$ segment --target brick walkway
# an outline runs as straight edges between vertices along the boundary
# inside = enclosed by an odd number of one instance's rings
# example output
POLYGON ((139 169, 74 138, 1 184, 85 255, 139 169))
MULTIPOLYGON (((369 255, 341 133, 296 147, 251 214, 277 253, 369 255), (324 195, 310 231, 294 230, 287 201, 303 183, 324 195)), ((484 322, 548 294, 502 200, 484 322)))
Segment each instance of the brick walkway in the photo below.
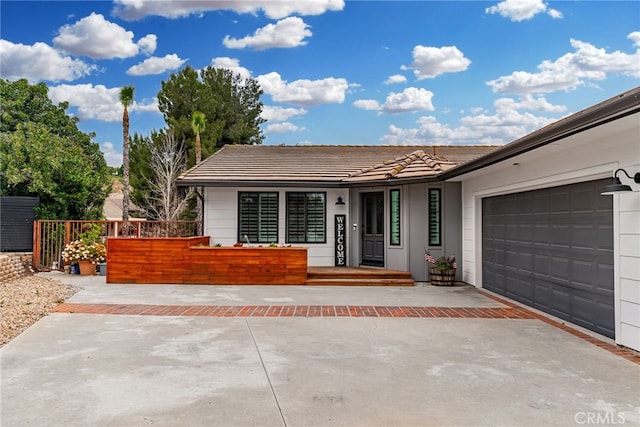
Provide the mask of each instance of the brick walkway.
POLYGON ((350 305, 341 306, 321 305, 291 305, 284 306, 278 305, 242 306, 198 306, 129 304, 95 304, 63 303, 56 308, 54 312, 63 313, 109 314, 163 316, 196 316, 219 317, 409 317, 432 318, 486 318, 529 319, 534 318, 533 313, 523 309, 514 307, 504 308, 461 308, 437 307, 358 306, 350 305))
POLYGON ((560 322, 517 305, 509 301, 488 293, 481 292, 485 295, 508 306, 503 308, 438 307, 410 306, 310 305, 242 305, 238 306, 180 305, 114 304, 62 303, 55 308, 54 312, 63 313, 162 316, 242 317, 351 317, 406 318, 474 318, 497 319, 536 319, 562 330, 601 348, 640 365, 640 355, 633 351, 608 343, 560 322))

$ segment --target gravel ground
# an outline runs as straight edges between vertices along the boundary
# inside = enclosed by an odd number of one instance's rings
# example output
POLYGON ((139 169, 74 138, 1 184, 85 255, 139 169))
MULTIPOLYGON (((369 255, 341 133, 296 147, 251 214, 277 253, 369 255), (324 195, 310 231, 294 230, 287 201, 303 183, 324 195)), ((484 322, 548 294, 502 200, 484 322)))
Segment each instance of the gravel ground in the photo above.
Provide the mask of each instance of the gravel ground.
POLYGON ((47 315, 59 304, 77 292, 80 288, 64 284, 58 281, 35 276, 27 276, 0 283, 0 347, 4 345, 17 336, 42 317, 47 315))

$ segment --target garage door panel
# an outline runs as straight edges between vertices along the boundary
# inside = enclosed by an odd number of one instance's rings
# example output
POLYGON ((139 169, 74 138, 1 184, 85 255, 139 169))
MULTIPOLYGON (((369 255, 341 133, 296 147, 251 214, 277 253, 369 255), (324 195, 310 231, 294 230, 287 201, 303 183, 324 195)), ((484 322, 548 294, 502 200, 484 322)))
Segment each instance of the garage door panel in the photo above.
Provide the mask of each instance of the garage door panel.
POLYGON ((565 258, 557 257, 551 258, 551 263, 549 273, 549 277, 552 283, 559 283, 566 284, 570 283, 570 278, 569 276, 570 272, 569 263, 570 265, 569 259, 565 258))
POLYGON ((570 210, 570 197, 569 193, 565 190, 552 190, 551 203, 551 208, 550 212, 555 214, 568 213, 570 210))
POLYGON ((600 197, 600 190, 609 180, 600 180, 483 199, 483 286, 498 293, 611 337, 614 333, 613 290, 613 227, 612 198, 600 197))
POLYGON ((601 292, 607 295, 610 295, 613 302, 614 284, 613 278, 614 273, 612 265, 599 263, 597 265, 595 278, 595 287, 601 292))
MULTIPOLYGON (((568 247, 570 246, 571 232, 571 228, 569 224, 557 224, 552 226, 549 243, 553 246, 555 246, 559 249, 568 247)), ((554 220, 551 217, 550 220, 554 220)))
POLYGON ((598 227, 592 224, 574 224, 571 230, 571 240, 573 247, 577 248, 592 249, 593 247, 593 235, 598 232, 598 227))
POLYGON ((595 235, 596 239, 596 248, 603 251, 608 252, 613 251, 613 239, 607 239, 608 236, 613 236, 613 226, 607 226, 599 225, 596 229, 595 235))

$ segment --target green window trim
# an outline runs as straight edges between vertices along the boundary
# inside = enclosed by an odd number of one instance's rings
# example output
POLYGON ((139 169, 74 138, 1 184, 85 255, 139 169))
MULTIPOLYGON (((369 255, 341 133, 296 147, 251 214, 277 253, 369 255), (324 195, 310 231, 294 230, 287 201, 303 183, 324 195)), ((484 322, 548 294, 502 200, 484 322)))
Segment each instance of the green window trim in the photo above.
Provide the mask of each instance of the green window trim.
POLYGON ((397 246, 401 246, 401 208, 400 189, 391 189, 390 194, 390 245, 397 246))
POLYGON ((428 191, 428 235, 429 246, 442 246, 442 236, 441 238, 442 226, 441 222, 442 216, 442 210, 441 189, 437 188, 430 188, 428 191))

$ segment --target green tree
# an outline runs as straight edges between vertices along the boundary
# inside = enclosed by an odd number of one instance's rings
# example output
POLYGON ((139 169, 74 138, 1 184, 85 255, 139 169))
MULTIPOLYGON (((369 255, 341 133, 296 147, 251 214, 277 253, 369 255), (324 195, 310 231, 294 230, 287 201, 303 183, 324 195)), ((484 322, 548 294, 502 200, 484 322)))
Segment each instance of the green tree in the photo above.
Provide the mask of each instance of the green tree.
POLYGON ((2 99, 0 128, 0 194, 12 196, 38 196, 41 203, 35 214, 41 219, 97 219, 102 217, 102 206, 111 189, 108 168, 97 143, 92 142, 93 134, 85 134, 77 129, 77 118, 66 115, 67 103, 54 105, 48 97, 48 88, 43 82, 32 86, 25 79, 12 82, 0 79, 0 99, 2 99))
POLYGON ((125 86, 121 88, 119 96, 123 109, 123 180, 123 212, 122 217, 125 222, 129 219, 130 183, 129 182, 130 175, 129 166, 129 122, 128 107, 133 104, 134 96, 134 86, 125 86))
POLYGON ((150 167, 151 154, 148 148, 151 140, 157 139, 157 132, 153 131, 150 136, 146 137, 135 133, 130 141, 130 177, 131 193, 130 191, 131 202, 137 206, 143 206, 146 199, 145 195, 149 193, 148 179, 153 179, 153 173, 150 167))
POLYGON ((200 74, 188 66, 176 74, 172 74, 167 81, 163 81, 158 97, 159 108, 168 126, 174 133, 176 139, 185 143, 189 157, 188 165, 192 166, 196 163, 195 132, 191 125, 193 112, 198 111, 203 113, 207 120, 207 126, 200 134, 203 160, 213 153, 219 148, 227 144, 260 144, 264 138, 259 125, 265 121, 260 116, 263 106, 259 99, 263 92, 259 84, 253 78, 245 79, 229 70, 211 67, 201 70, 200 74))

